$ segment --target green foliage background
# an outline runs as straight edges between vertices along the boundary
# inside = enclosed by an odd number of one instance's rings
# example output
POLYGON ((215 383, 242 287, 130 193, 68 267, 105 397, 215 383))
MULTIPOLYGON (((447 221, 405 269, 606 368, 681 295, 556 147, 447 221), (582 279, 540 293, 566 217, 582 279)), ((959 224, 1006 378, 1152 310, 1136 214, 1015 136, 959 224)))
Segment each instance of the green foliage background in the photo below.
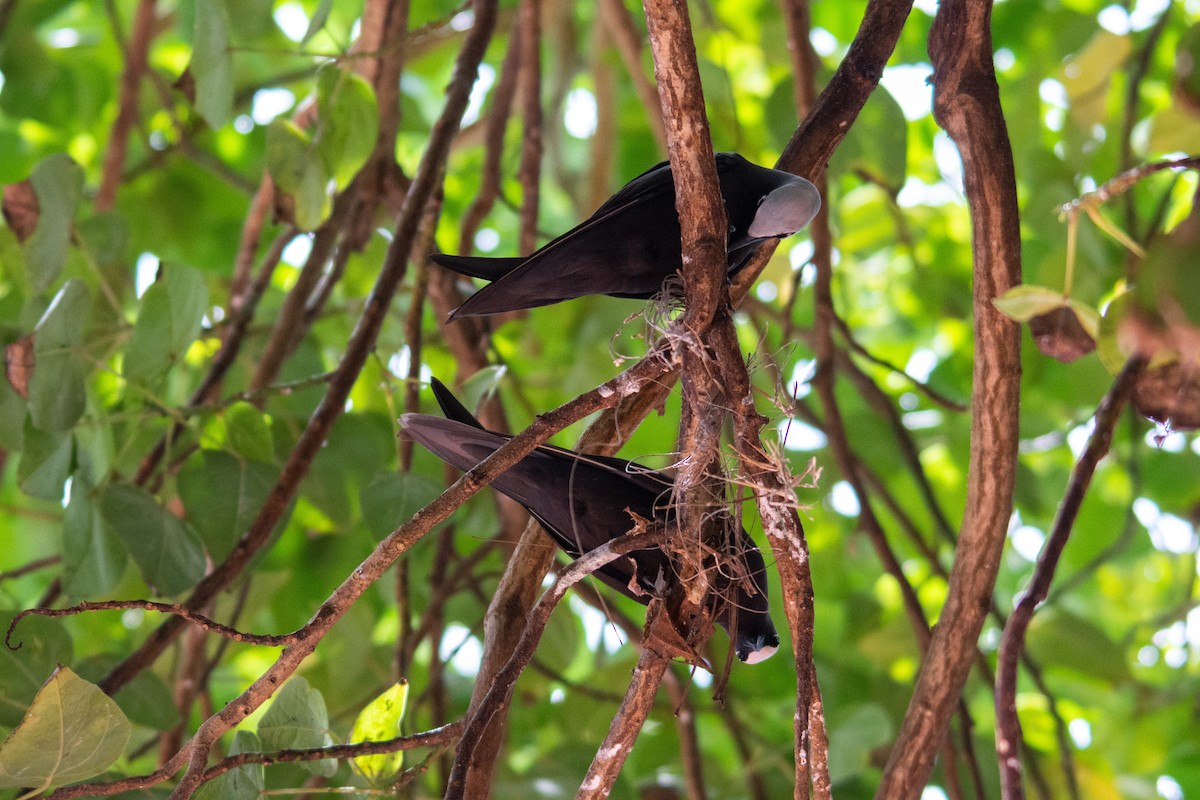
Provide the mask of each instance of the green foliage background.
MULTIPOLYGON (((305 253, 300 235, 272 279, 219 403, 186 408, 228 320, 229 283, 249 201, 265 169, 291 174, 298 223, 323 219, 329 182, 342 188, 366 158, 361 134, 377 113, 367 85, 336 86, 338 60, 354 39, 359 2, 164 1, 115 210, 93 212, 124 62, 120 44, 136 2, 10 2, 0 36, 0 184, 33 178, 42 219, 32 239, 0 226, 0 344, 11 345, 37 330, 35 378, 28 399, 0 380, 0 602, 8 609, 114 598, 179 597, 231 549, 260 506, 324 388, 317 378, 335 367, 387 248, 387 219, 349 261, 324 310, 279 374, 292 388, 239 398, 305 253), (147 488, 130 483, 146 453, 177 419, 187 426, 147 488), (307 97, 338 97, 320 130, 283 125, 307 97), (195 100, 171 85, 191 63, 195 100), (55 561, 17 576, 8 572, 48 557, 55 561), (328 13, 303 44, 304 21, 328 13)), ((1029 635, 1041 688, 1025 675, 1018 700, 1027 743, 1051 797, 1066 796, 1060 736, 1070 740, 1082 797, 1200 797, 1200 628, 1195 521, 1200 507, 1200 438, 1162 431, 1129 414, 1087 498, 1052 596, 1029 635)), ((1117 34, 1125 11, 1093 0, 1006 0, 993 9, 997 73, 1013 146, 1022 212, 1025 283, 1061 287, 1067 237, 1056 208, 1135 163, 1198 148, 1197 91, 1180 80, 1181 52, 1198 59, 1197 4, 1136 5, 1131 32, 1117 34)), ((865 351, 922 379, 941 396, 965 404, 971 387, 970 228, 951 143, 893 80, 877 91, 829 167, 837 309, 865 351)), ((398 472, 397 426, 409 349, 403 330, 412 294, 399 294, 370 361, 270 548, 210 615, 255 633, 295 630, 382 538, 440 491, 446 476, 439 461, 418 451, 411 474, 398 472)), ((788 451, 798 473, 814 458, 821 477, 800 491, 816 589, 816 652, 838 798, 869 797, 904 710, 920 657, 894 580, 882 572, 828 453, 819 446, 788 451)), ((637 653, 600 642, 599 613, 575 599, 557 612, 536 661, 518 684, 497 797, 556 796, 573 792, 607 729, 637 653)), ((421 644, 406 676, 393 674, 401 614, 416 620, 429 608, 435 541, 411 549, 407 604, 388 580, 372 588, 303 666, 304 679, 323 696, 333 740, 345 741, 357 712, 401 676, 411 685, 405 732, 430 728, 430 663, 474 648, 505 549, 491 550, 445 601, 443 640, 421 644)), ((618 74, 612 131, 598 131, 613 154, 609 192, 663 157, 615 51, 595 49, 593 3, 549 4, 544 61, 546 143, 539 230, 554 236, 590 214, 591 142, 566 130, 565 110, 592 97, 599 63, 618 74)), ((715 146, 770 165, 798 123, 781 10, 767 0, 711 0, 692 9, 715 146)), ((592 297, 533 312, 496 328, 490 358, 507 369, 498 385, 514 429, 614 375, 616 362, 645 350, 639 302, 592 297)), ((1094 354, 1066 366, 1041 356, 1025 336, 1018 502, 995 599, 1009 611, 1058 504, 1091 414, 1112 379, 1094 354)), ((691 687, 710 797, 744 797, 747 758, 775 797, 790 793, 794 677, 789 656, 733 670, 724 708, 714 705, 701 675, 691 687)), ((20 623, 21 651, 0 648, 0 728, 12 729, 57 663, 95 682, 162 621, 154 614, 128 610, 20 623)), ((842 379, 838 393, 856 454, 899 508, 875 507, 930 620, 938 614, 946 582, 903 531, 902 510, 947 569, 954 555, 901 452, 894 428, 858 387, 842 379)), ((805 402, 812 309, 801 267, 811 249, 804 234, 783 243, 738 319, 766 412, 786 428, 784 413, 769 403, 779 379, 805 402)), ((938 405, 898 372, 857 360, 900 415, 952 532, 965 501, 969 416, 938 405)), ((397 162, 411 176, 436 116, 461 37, 449 0, 415 2, 403 76, 397 162)), ((115 697, 135 729, 110 777, 153 770, 157 735, 181 722, 170 698, 176 657, 166 657, 115 697)), ((1187 215, 1196 174, 1155 176, 1105 212, 1139 241, 1187 215)), ((662 699, 629 758, 617 794, 633 798, 646 783, 680 783, 678 740, 669 702, 662 699)), ((1073 297, 1100 308, 1126 275, 1126 252, 1084 221, 1073 297)), ((436 244, 454 252, 463 213, 476 194, 485 151, 467 135, 451 157, 436 244)), ((274 649, 210 641, 209 696, 218 710, 272 662, 274 649)), ((484 223, 498 255, 517 252, 519 119, 509 124, 501 201, 484 223)), ((832 71, 857 29, 863 3, 816 3, 811 14, 824 70, 832 71)), ((977 669, 965 695, 986 796, 996 796, 990 686, 977 669)), ((499 529, 493 499, 485 492, 454 515, 455 565, 499 529)), ((653 467, 670 462, 679 394, 621 452, 653 467)), ((925 47, 932 3, 913 11, 891 65, 929 72, 925 47)), ((426 373, 452 379, 458 367, 431 308, 422 320, 426 373)), ((465 710, 474 676, 464 656, 442 674, 451 720, 465 710)), ((308 773, 287 764, 266 769, 266 787, 300 786, 308 773)), ((494 76, 505 53, 513 3, 485 59, 494 76)), ((438 794, 436 768, 405 790, 418 797, 438 794)), ((1000 629, 990 620, 979 647, 993 657, 1000 629)), ((332 784, 362 782, 341 762, 332 784)), ((640 620, 641 608, 606 594, 606 600, 640 620)), ((554 439, 570 447, 580 425, 554 439)), ((264 244, 285 229, 272 222, 264 244)))

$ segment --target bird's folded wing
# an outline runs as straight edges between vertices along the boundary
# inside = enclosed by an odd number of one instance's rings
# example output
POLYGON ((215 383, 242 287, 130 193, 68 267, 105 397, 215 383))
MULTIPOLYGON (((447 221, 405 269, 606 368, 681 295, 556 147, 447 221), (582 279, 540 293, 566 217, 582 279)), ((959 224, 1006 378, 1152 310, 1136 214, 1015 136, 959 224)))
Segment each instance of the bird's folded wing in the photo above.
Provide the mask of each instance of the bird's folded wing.
POLYGON ((521 265, 526 259, 522 257, 496 257, 460 256, 441 253, 430 254, 430 259, 434 262, 457 273, 494 282, 521 265))

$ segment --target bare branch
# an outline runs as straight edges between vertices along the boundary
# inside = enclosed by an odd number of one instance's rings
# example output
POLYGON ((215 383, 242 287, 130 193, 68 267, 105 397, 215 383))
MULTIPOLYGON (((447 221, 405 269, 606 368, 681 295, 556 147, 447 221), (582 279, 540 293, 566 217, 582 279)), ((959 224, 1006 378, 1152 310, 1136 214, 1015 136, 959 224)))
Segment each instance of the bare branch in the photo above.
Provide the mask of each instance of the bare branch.
POLYGON ((541 0, 521 0, 519 11, 522 50, 518 80, 518 87, 522 102, 522 115, 523 119, 521 155, 518 176, 522 189, 522 201, 520 209, 520 237, 519 248, 521 253, 532 253, 536 248, 537 223, 539 207, 539 185, 543 147, 541 91, 541 0))
POLYGON ((140 600, 85 601, 70 607, 58 609, 46 608, 35 608, 22 610, 15 615, 10 623, 5 638, 5 644, 12 650, 19 650, 22 643, 12 644, 12 637, 19 622, 27 616, 66 617, 93 611, 133 609, 158 612, 175 616, 203 629, 234 641, 265 646, 281 646, 294 642, 299 634, 262 635, 246 633, 217 622, 205 616, 191 611, 186 606, 175 604, 140 600))
POLYGON ((714 377, 705 347, 706 333, 720 307, 727 308, 726 271, 727 216, 720 192, 687 4, 678 0, 643 0, 668 146, 681 235, 685 314, 671 328, 667 338, 676 341, 682 364, 683 399, 678 449, 683 454, 675 478, 674 493, 687 552, 682 556, 679 576, 687 603, 699 606, 709 587, 703 568, 703 546, 715 544, 721 536, 710 521, 717 520, 711 512, 724 501, 720 469, 720 435, 724 404, 721 382, 714 377))
POLYGON ((929 50, 935 69, 935 116, 957 144, 963 161, 967 197, 973 226, 975 355, 973 381, 971 443, 966 507, 945 603, 907 713, 875 797, 888 800, 920 797, 976 653, 976 644, 990 601, 1011 512, 1016 463, 1020 368, 1019 327, 999 314, 990 301, 1020 282, 1020 234, 1012 156, 994 73, 990 32, 990 3, 983 0, 943 0, 930 35, 929 50))
POLYGON ((663 533, 657 529, 650 532, 636 532, 617 538, 586 553, 563 570, 529 613, 528 621, 522 634, 508 661, 492 680, 484 697, 470 718, 459 742, 454 764, 445 796, 446 800, 462 800, 466 798, 467 774, 475 748, 489 727, 494 716, 500 713, 508 704, 513 686, 530 661, 553 610, 571 586, 604 565, 629 552, 663 544, 663 533))
POLYGON ((670 662, 669 658, 656 650, 652 642, 645 642, 626 694, 619 709, 610 726, 609 732, 596 754, 576 796, 576 800, 601 800, 608 797, 631 749, 645 722, 664 674, 670 662))
POLYGON ((105 153, 100 185, 94 202, 96 213, 110 211, 115 203, 117 189, 122 179, 130 133, 138 117, 138 100, 141 78, 147 67, 147 56, 151 39, 154 32, 155 0, 140 0, 135 12, 131 34, 124 52, 125 62, 121 77, 120 93, 117 115, 113 123, 105 153))
MULTIPOLYGON (((474 248, 474 239, 479 226, 491 209, 500 192, 501 168, 505 132, 517 86, 518 77, 523 50, 521 26, 515 26, 511 32, 505 57, 500 69, 497 83, 491 93, 491 105, 485 125, 484 144, 484 159, 476 198, 462 217, 458 253, 469 254, 474 248)), ((458 303, 448 303, 446 313, 458 303)), ((444 318, 445 314, 439 309, 439 314, 444 318)), ((470 318, 458 322, 470 322, 470 318)))
POLYGON ((61 563, 62 557, 58 555, 54 555, 34 560, 24 565, 10 570, 0 571, 0 582, 19 577, 23 575, 61 563))
POLYGON ((601 19, 614 43, 646 113, 646 120, 663 153, 667 152, 667 142, 660 103, 656 89, 645 73, 642 61, 643 42, 632 15, 622 0, 600 0, 598 5, 601 19))
POLYGON ((997 757, 999 762, 1003 800, 1020 800, 1024 797, 1021 763, 1017 750, 1022 735, 1016 708, 1016 690, 1018 663, 1024 647, 1024 636, 1036 610, 1048 594, 1058 561, 1065 547, 1096 468, 1109 449, 1119 417, 1131 395, 1144 363, 1141 358, 1133 358, 1117 377, 1097 409, 1094 429, 1072 472, 1070 480, 1038 559, 1033 576, 1025 590, 1020 596, 1004 630, 998 656, 995 692, 997 757))
POLYGON ((250 764, 269 764, 303 762, 327 759, 345 759, 371 755, 395 753, 423 747, 443 745, 453 742, 459 735, 463 727, 462 720, 419 733, 382 740, 358 742, 319 748, 283 750, 268 753, 246 752, 226 757, 206 770, 203 781, 207 782, 218 776, 238 767, 250 764))
MULTIPOLYGON (((445 106, 430 135, 429 143, 408 193, 380 274, 328 389, 292 451, 277 482, 251 526, 227 558, 196 586, 186 604, 190 608, 200 608, 231 582, 262 547, 289 504, 311 462, 338 416, 345 410, 345 402, 373 346, 405 269, 425 205, 433 193, 464 111, 495 20, 495 0, 477 0, 475 22, 458 57, 445 106)), ((173 620, 156 629, 141 647, 114 669, 100 685, 112 694, 150 664, 181 631, 181 624, 173 620)), ((194 784, 197 776, 195 762, 188 784, 194 784)))

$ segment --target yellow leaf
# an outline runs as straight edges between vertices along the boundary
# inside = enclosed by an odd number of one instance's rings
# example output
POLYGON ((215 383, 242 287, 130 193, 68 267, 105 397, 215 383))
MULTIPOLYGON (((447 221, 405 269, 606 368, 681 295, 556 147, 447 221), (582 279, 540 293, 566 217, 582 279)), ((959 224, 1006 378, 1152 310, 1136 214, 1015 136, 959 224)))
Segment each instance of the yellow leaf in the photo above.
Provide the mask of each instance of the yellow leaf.
MULTIPOLYGON (((381 741, 399 736, 399 725, 405 709, 409 687, 407 681, 402 679, 372 701, 360 712, 353 726, 350 737, 352 742, 381 741)), ((355 757, 352 763, 361 774, 374 784, 386 781, 399 772, 403 764, 403 750, 390 753, 355 757)))

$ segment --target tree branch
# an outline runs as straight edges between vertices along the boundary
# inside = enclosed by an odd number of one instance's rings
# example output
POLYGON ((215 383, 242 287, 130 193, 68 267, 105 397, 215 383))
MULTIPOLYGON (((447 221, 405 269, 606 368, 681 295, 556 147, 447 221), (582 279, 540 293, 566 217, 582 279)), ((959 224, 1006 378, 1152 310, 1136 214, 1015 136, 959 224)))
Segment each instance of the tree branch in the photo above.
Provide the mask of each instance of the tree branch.
POLYGON ((104 158, 100 185, 94 203, 95 212, 102 213, 111 210, 115 202, 117 189, 122 179, 130 132, 138 116, 138 91, 142 76, 147 68, 147 56, 151 39, 154 32, 155 0, 140 0, 136 9, 130 38, 124 53, 125 63, 121 76, 120 93, 117 115, 112 125, 104 158))
POLYGON ((680 223, 685 313, 667 332, 682 363, 683 398, 678 448, 681 454, 673 491, 684 545, 679 567, 679 579, 687 605, 699 607, 709 587, 703 566, 705 545, 718 546, 724 534, 712 525, 724 517, 712 514, 724 501, 720 469, 720 435, 725 406, 720 383, 712 372, 705 344, 706 334, 720 306, 727 307, 726 270, 727 217, 720 191, 686 0, 643 0, 670 158, 676 207, 680 223))
POLYGON ((669 657, 659 652, 650 640, 643 643, 643 648, 624 699, 610 726, 609 732, 593 760, 576 796, 576 800, 602 800, 608 797, 631 749, 645 722, 670 661, 669 657))
POLYGON ((486 732, 494 716, 500 713, 508 704, 514 684, 531 659, 542 634, 553 610, 571 586, 604 565, 629 552, 663 544, 663 533, 659 529, 646 532, 642 530, 612 540, 588 552, 566 567, 529 613, 527 624, 508 661, 492 680, 483 699, 471 716, 460 738, 445 796, 446 800, 462 800, 467 797, 467 774, 474 750, 486 732))
POLYGON ((1087 445, 1077 462, 1028 586, 1019 597, 1004 629, 998 656, 995 692, 996 726, 996 748, 1000 771, 1002 797, 1006 800, 1020 800, 1024 797, 1021 763, 1017 750, 1021 740, 1021 730, 1016 707, 1016 697, 1018 665, 1024 646, 1025 633, 1037 608, 1046 598, 1060 557, 1066 545, 1096 468, 1110 448, 1115 428, 1121 413, 1132 394, 1144 363, 1143 359, 1136 357, 1128 362, 1100 403, 1095 416, 1095 426, 1087 445))
POLYGON ((539 189, 543 143, 541 92, 541 0, 521 0, 518 13, 521 31, 521 54, 518 88, 522 103, 522 141, 518 176, 522 189, 522 201, 520 209, 520 237, 519 250, 523 255, 535 251, 540 194, 539 189))
MULTIPOLYGON (((495 0, 476 0, 474 24, 457 59, 445 106, 430 134, 429 142, 404 202, 384 263, 329 388, 293 449, 266 501, 248 530, 226 559, 195 587, 186 604, 191 609, 202 607, 236 577, 265 543, 288 506, 310 464, 336 420, 345 409, 345 401, 374 345, 404 271, 425 205, 433 193, 460 121, 495 21, 495 0)), ((113 670, 100 684, 110 695, 150 664, 183 629, 175 619, 155 630, 142 646, 113 670)))
POLYGON ((934 69, 935 117, 955 141, 962 156, 966 191, 973 227, 975 357, 967 502, 945 603, 911 701, 875 797, 882 799, 919 798, 976 653, 977 639, 989 606, 1012 506, 1017 454, 1020 369, 1020 328, 997 311, 990 302, 1020 281, 1020 234, 1012 156, 993 68, 990 29, 990 3, 985 0, 942 0, 929 40, 929 50, 934 69))

